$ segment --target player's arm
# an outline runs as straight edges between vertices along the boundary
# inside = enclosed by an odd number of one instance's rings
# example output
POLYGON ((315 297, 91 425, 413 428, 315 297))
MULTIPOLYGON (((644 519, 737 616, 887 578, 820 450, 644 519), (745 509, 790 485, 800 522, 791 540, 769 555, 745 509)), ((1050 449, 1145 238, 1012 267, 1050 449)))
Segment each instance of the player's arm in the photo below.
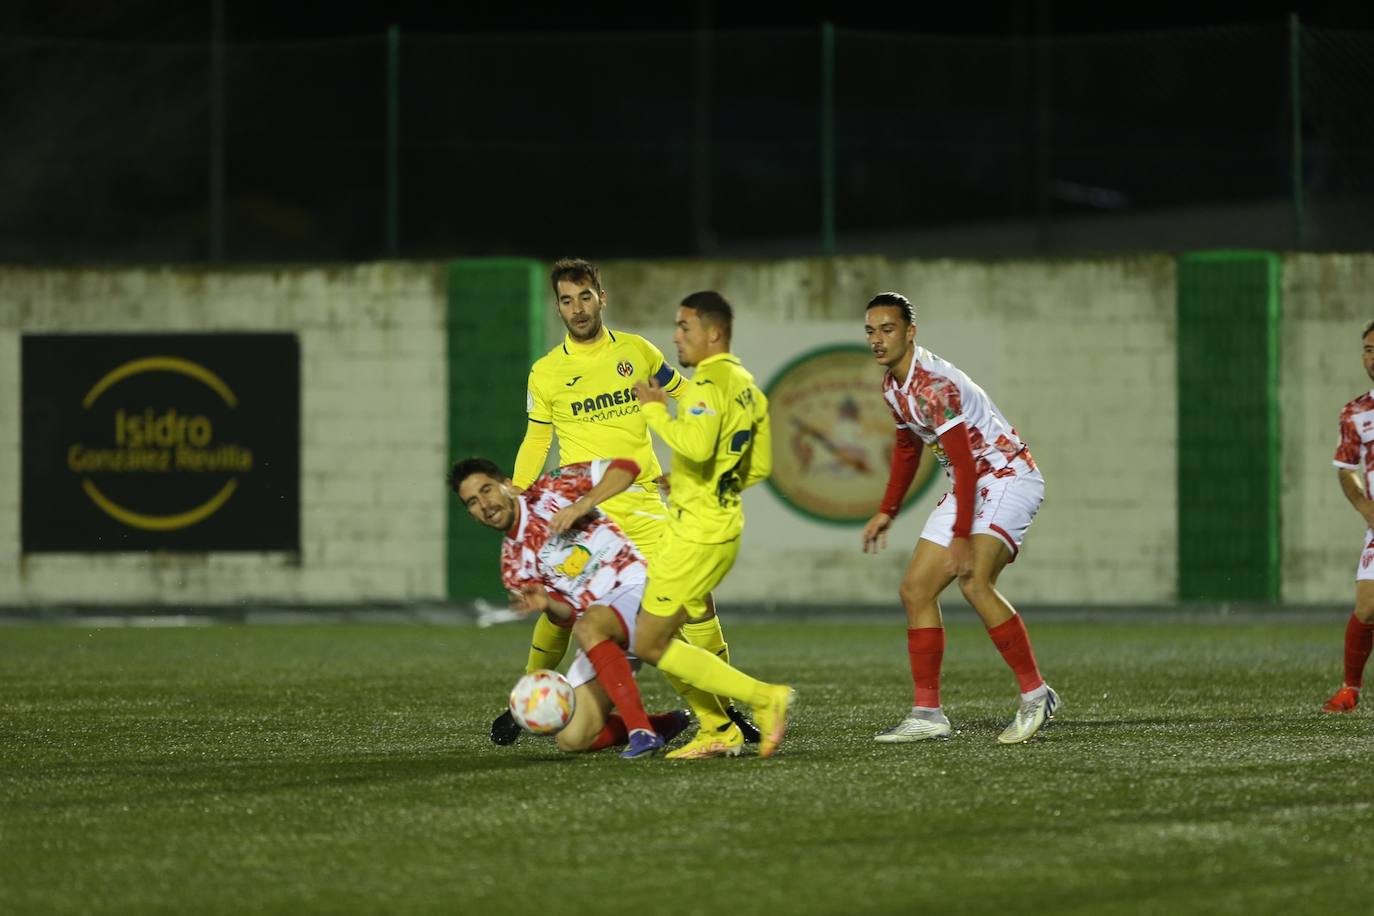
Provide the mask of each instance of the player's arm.
POLYGON ((666 361, 662 353, 651 343, 646 340, 643 342, 651 369, 650 376, 654 381, 667 395, 675 400, 679 399, 688 386, 685 378, 670 364, 666 361))
POLYGON ((968 428, 962 416, 939 431, 939 442, 950 463, 950 469, 953 476, 953 490, 956 511, 951 542, 949 546, 949 564, 954 575, 961 575, 969 570, 971 562, 971 549, 969 543, 973 514, 977 475, 968 428))
POLYGON ((1366 522, 1368 527, 1374 528, 1374 502, 1367 495, 1361 469, 1338 466, 1337 473, 1342 491, 1347 499, 1366 522))
POLYGON ((875 552, 886 547, 886 532, 898 513, 918 469, 923 446, 922 442, 907 427, 899 426, 896 430, 896 439, 892 456, 888 483, 878 511, 866 525, 863 534, 863 548, 865 552, 875 552))
POLYGON ((691 393, 687 400, 692 404, 682 403, 677 419, 668 414, 666 395, 661 388, 640 382, 635 387, 647 425, 676 453, 690 460, 701 462, 708 460, 715 452, 721 420, 718 401, 718 386, 700 384, 695 381, 689 386, 691 393))
POLYGON ((741 489, 746 489, 766 479, 771 472, 772 464, 771 426, 766 408, 757 419, 752 429, 750 450, 742 482, 741 489))
POLYGON ((527 581, 519 586, 518 590, 512 593, 510 608, 518 613, 543 613, 551 620, 560 626, 566 627, 571 625, 575 616, 575 610, 567 602, 560 599, 556 593, 550 593, 541 582, 527 581))
POLYGON ((563 534, 580 519, 592 511, 602 502, 624 492, 637 479, 641 468, 634 460, 621 458, 611 461, 602 474, 600 480, 575 501, 559 510, 550 520, 550 529, 556 534, 563 534))
POLYGON ((527 489, 542 473, 553 438, 552 411, 537 382, 535 373, 532 369, 527 382, 527 410, 528 420, 526 432, 517 452, 511 479, 512 483, 521 490, 527 489))

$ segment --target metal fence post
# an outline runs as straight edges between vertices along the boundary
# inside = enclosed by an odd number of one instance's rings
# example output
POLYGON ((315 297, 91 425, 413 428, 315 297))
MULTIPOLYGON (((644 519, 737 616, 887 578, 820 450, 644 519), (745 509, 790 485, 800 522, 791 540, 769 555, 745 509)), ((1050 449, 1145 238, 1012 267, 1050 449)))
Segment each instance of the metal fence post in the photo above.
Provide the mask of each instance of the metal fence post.
POLYGON ((825 22, 822 26, 822 47, 821 51, 822 75, 821 136, 822 248, 825 256, 832 256, 836 254, 835 201, 835 170, 836 166, 834 92, 835 70, 835 40, 833 23, 825 22))
POLYGON ((1303 160, 1301 56, 1301 27, 1298 13, 1289 13, 1289 71, 1290 83, 1292 170, 1291 180, 1293 213, 1293 239, 1295 248, 1302 248, 1306 241, 1303 160))
POLYGON ((399 72, 400 37, 399 26, 393 25, 387 29, 387 80, 385 242, 386 257, 392 259, 398 257, 399 239, 399 72))

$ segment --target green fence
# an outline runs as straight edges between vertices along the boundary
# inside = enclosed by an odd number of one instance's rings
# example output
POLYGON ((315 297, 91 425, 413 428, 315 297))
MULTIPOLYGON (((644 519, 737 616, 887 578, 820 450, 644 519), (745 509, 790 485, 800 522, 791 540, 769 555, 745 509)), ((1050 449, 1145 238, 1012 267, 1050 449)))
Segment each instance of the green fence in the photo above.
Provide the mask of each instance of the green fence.
POLYGON ((291 261, 527 254, 550 258, 574 250, 599 257, 870 252, 910 255, 1071 253, 1220 247, 1353 249, 1374 247, 1374 68, 1374 33, 1305 28, 1294 23, 1086 37, 957 38, 825 28, 771 31, 448 36, 390 33, 351 39, 270 44, 138 45, 0 38, 0 94, 6 114, 0 165, 7 191, 0 203, 0 261, 291 261))

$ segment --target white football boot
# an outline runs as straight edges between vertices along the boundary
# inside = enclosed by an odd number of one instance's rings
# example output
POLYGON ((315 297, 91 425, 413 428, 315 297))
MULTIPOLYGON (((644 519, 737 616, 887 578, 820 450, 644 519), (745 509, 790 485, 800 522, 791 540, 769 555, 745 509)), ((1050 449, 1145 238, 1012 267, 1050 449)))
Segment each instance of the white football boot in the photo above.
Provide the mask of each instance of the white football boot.
POLYGON ((1003 744, 1015 744, 1027 741, 1053 720, 1061 706, 1061 700, 1057 693, 1046 685, 1046 692, 1041 696, 1022 702, 1013 720, 999 736, 998 741, 1003 744))
POLYGON ((949 738, 951 734, 951 724, 942 711, 919 711, 913 708, 903 720, 893 727, 876 735, 873 740, 880 743, 910 743, 923 740, 949 738))

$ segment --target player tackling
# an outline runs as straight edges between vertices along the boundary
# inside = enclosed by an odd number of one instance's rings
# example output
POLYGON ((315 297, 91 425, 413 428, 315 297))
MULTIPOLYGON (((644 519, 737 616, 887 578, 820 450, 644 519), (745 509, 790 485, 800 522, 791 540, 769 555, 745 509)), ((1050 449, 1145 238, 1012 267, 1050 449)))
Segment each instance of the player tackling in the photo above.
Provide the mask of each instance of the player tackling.
POLYGON ((961 592, 979 615, 992 640, 1019 682, 1021 701, 1015 717, 997 739, 1005 745, 1026 742, 1056 716, 1061 700, 1040 674, 1023 620, 995 586, 1004 566, 1013 561, 1043 499, 1044 481, 1024 443, 981 387, 958 368, 915 343, 915 309, 904 295, 889 291, 874 297, 865 308, 865 335, 876 360, 886 368, 882 392, 898 426, 888 485, 877 514, 866 524, 861 538, 864 553, 886 548, 887 534, 916 472, 923 445, 930 448, 953 484, 928 517, 899 589, 908 624, 908 655, 914 686, 913 707, 900 723, 874 737, 880 743, 904 743, 951 736, 951 725, 940 704, 940 674, 946 641, 938 596, 957 578, 961 592))
POLYGON ((456 462, 449 475, 449 485, 477 522, 506 533, 501 548, 502 578, 515 610, 530 613, 540 612, 560 628, 569 628, 581 647, 567 674, 577 699, 573 719, 555 736, 559 748, 566 751, 594 750, 628 742, 623 758, 650 756, 685 728, 690 720, 685 711, 646 716, 625 648, 631 646, 635 633, 636 614, 644 591, 647 569, 642 555, 613 521, 596 508, 600 502, 626 490, 641 471, 632 460, 585 462, 550 471, 518 496, 494 462, 479 457, 456 462), (620 715, 609 714, 613 703, 620 715))

